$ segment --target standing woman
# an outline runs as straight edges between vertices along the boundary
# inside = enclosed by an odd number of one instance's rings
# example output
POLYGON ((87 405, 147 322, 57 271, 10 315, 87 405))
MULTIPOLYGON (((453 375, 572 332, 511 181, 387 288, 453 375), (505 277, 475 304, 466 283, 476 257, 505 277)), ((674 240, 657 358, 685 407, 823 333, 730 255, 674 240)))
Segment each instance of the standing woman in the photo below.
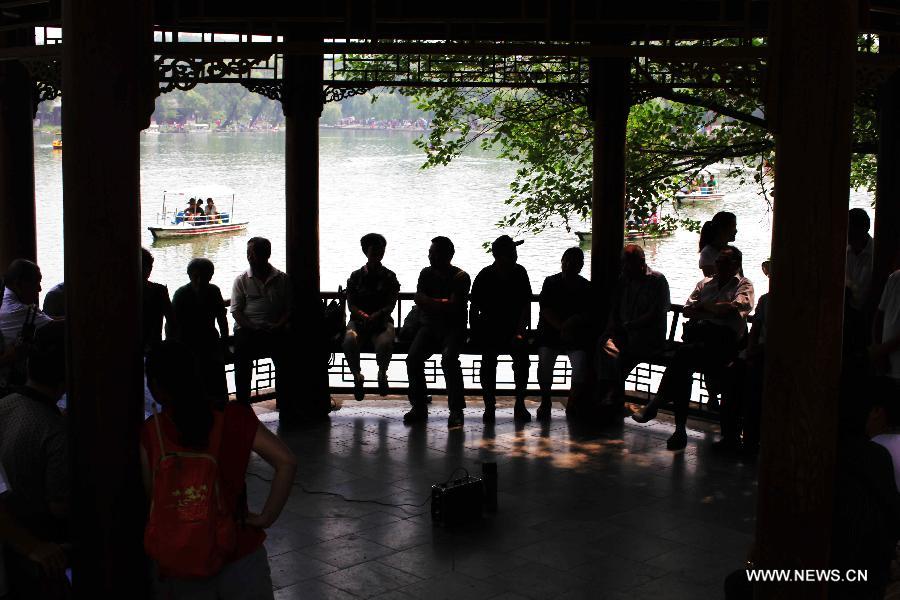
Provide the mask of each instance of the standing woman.
POLYGON ((227 385, 226 381, 223 343, 228 335, 228 327, 225 303, 219 288, 210 282, 214 272, 214 264, 207 258, 195 258, 188 263, 187 272, 190 282, 177 290, 172 300, 174 318, 171 333, 174 339, 188 347, 196 359, 200 376, 206 395, 213 401, 214 405, 223 405, 227 400, 227 385))
POLYGON ((737 226, 736 215, 730 212, 720 211, 714 215, 713 220, 705 222, 700 232, 699 249, 700 253, 699 266, 703 273, 704 277, 712 277, 716 272, 716 259, 720 251, 736 238, 737 226))
POLYGON ((241 403, 228 403, 223 410, 215 410, 204 397, 196 378, 185 372, 194 363, 190 351, 180 343, 167 341, 153 347, 147 358, 147 379, 154 398, 163 407, 162 412, 147 419, 142 427, 140 452, 144 485, 151 500, 150 514, 145 534, 145 546, 156 567, 157 597, 171 599, 192 598, 273 599, 271 578, 264 541, 266 529, 277 520, 291 491, 296 468, 296 458, 287 446, 259 422, 251 407, 241 403), (265 504, 259 513, 249 512, 245 481, 251 450, 274 468, 274 475, 265 504), (212 470, 213 490, 207 485, 185 485, 183 474, 192 466, 194 475, 201 464, 212 470), (215 532, 214 536, 192 535, 205 527, 215 532), (168 488, 174 483, 180 484, 174 489, 168 488))

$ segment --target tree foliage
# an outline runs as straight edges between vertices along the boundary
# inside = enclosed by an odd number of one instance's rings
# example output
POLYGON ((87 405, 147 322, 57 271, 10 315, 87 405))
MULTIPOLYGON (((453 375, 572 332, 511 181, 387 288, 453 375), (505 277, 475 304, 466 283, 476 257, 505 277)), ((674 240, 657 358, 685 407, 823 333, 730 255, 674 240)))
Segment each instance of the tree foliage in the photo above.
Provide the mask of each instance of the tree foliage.
MULTIPOLYGON (((415 142, 425 153, 424 168, 446 165, 472 144, 494 150, 519 165, 506 201, 511 210, 497 225, 537 232, 556 225, 568 227, 591 216, 591 200, 593 123, 584 97, 529 89, 445 88, 401 88, 402 92, 414 97, 419 109, 433 113, 431 132, 415 142)), ((635 97, 628 118, 626 141, 626 193, 629 216, 646 218, 713 165, 742 184, 754 183, 763 202, 771 201, 774 184, 774 139, 768 128, 764 104, 756 95, 741 90, 656 88, 653 97, 635 97)), ((851 186, 874 190, 875 110, 862 97, 853 115, 854 154, 851 171, 851 186)), ((441 57, 445 62, 477 72, 483 61, 480 57, 441 57)), ((646 76, 639 61, 631 67, 631 81, 639 81, 646 76)), ((669 221, 694 229, 699 223, 671 215, 669 221)), ((534 68, 552 69, 538 64, 534 68)))

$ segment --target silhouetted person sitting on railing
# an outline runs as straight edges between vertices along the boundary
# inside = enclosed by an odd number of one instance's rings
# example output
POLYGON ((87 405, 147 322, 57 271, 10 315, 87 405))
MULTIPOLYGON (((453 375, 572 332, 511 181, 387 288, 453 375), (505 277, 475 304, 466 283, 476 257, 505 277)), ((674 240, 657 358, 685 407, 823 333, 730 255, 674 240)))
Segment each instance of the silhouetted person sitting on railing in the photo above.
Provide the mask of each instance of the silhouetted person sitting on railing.
POLYGON ((587 375, 588 352, 592 343, 591 329, 592 291, 590 282, 580 275, 584 262, 584 253, 579 247, 573 247, 564 251, 561 260, 561 272, 545 279, 539 296, 540 310, 537 333, 537 340, 539 347, 538 381, 541 392, 541 402, 536 415, 539 421, 548 421, 551 417, 553 377, 555 364, 560 352, 568 355, 571 367, 571 396, 576 404, 582 395, 587 375))
MULTIPOLYGON (((754 312, 746 348, 734 364, 734 379, 720 409, 720 421, 722 438, 713 445, 714 449, 729 451, 739 451, 746 457, 754 457, 758 450, 760 435, 761 407, 764 378, 765 351, 768 315, 768 293, 759 296, 754 312)), ((760 267, 767 278, 770 273, 770 260, 765 260, 760 267)))
POLYGON ((421 271, 418 281, 415 302, 421 311, 421 324, 406 356, 409 386, 409 398, 413 408, 403 416, 405 424, 427 421, 427 391, 424 369, 426 360, 437 351, 441 353, 441 364, 447 388, 450 413, 448 426, 462 424, 465 402, 463 380, 459 356, 465 341, 466 331, 468 295, 471 283, 469 275, 459 268, 450 264, 455 252, 452 241, 443 235, 433 238, 428 255, 431 265, 421 271))
POLYGON ((473 282, 471 294, 470 321, 473 340, 482 351, 480 377, 485 407, 483 421, 488 424, 495 422, 496 388, 496 373, 499 354, 508 354, 512 357, 515 389, 514 419, 519 422, 531 421, 531 416, 524 403, 527 388, 530 365, 529 352, 525 335, 529 325, 532 290, 526 269, 516 261, 518 257, 516 248, 523 241, 515 241, 507 235, 501 235, 492 243, 491 250, 495 261, 480 271, 473 282))
POLYGON ((667 314, 671 303, 668 283, 664 275, 649 268, 642 247, 630 243, 623 250, 621 275, 613 292, 609 319, 605 332, 601 335, 597 349, 597 368, 601 405, 610 406, 619 405, 619 415, 624 397, 624 386, 626 377, 642 359, 664 350, 666 340, 667 314))
POLYGON ((386 248, 386 239, 378 233, 368 233, 360 239, 361 248, 368 260, 364 266, 352 273, 347 283, 347 300, 350 316, 343 342, 343 350, 354 381, 354 395, 357 400, 363 400, 365 379, 361 371, 360 358, 360 347, 369 340, 373 343, 378 367, 377 380, 380 394, 385 397, 389 392, 387 373, 393 351, 395 332, 392 312, 397 302, 400 286, 395 273, 381 264, 386 248))
POLYGON ((666 443, 669 450, 682 450, 687 443, 686 424, 694 371, 717 373, 737 356, 740 342, 746 334, 747 317, 753 306, 754 295, 752 283, 740 274, 742 259, 740 251, 736 248, 729 246, 722 250, 716 260, 717 274, 713 277, 704 279, 698 283, 684 307, 683 314, 690 320, 684 324, 683 343, 676 351, 671 363, 666 370, 655 397, 642 411, 631 416, 636 422, 644 423, 656 417, 658 407, 666 402, 674 404, 676 430, 666 443))
POLYGON ((252 408, 240 403, 230 403, 216 410, 203 391, 200 379, 190 373, 193 361, 190 349, 176 342, 167 341, 151 349, 147 359, 147 378, 152 394, 163 410, 144 421, 140 435, 140 456, 144 486, 151 503, 144 538, 144 546, 155 567, 155 598, 273 598, 272 584, 264 542, 266 529, 277 520, 290 494, 296 470, 296 458, 283 442, 259 422, 252 408), (246 479, 252 450, 275 470, 264 506, 252 510, 247 501, 246 479))
POLYGON ((285 379, 289 376, 283 365, 287 350, 287 330, 291 312, 290 284, 288 275, 275 268, 268 262, 271 255, 271 244, 267 238, 255 237, 247 242, 247 258, 250 268, 236 278, 233 286, 230 310, 235 321, 234 332, 235 355, 234 362, 235 383, 237 400, 246 403, 250 402, 251 372, 253 359, 265 356, 271 357, 276 371, 276 400, 279 406, 287 399, 282 396, 288 389, 285 379))
POLYGON ((214 264, 207 258, 195 258, 188 263, 187 272, 190 282, 177 290, 173 296, 173 326, 170 330, 169 337, 182 343, 190 349, 197 362, 199 373, 206 391, 217 405, 227 401, 228 394, 225 376, 225 362, 223 342, 228 336, 228 326, 225 303, 219 288, 209 282, 214 274, 214 264))
POLYGON ((3 497, 3 502, 11 517, 34 538, 48 544, 42 551, 56 554, 49 576, 33 569, 34 555, 7 551, 7 566, 14 598, 64 598, 67 583, 58 564, 59 558, 58 544, 69 542, 70 470, 66 421, 57 405, 65 390, 66 373, 64 323, 48 323, 37 331, 28 349, 26 384, 0 400, 0 463, 7 476, 10 492, 3 497))
POLYGON ((142 274, 143 278, 142 295, 142 341, 145 352, 152 345, 162 340, 163 323, 164 317, 168 325, 172 313, 172 306, 167 287, 165 285, 149 281, 154 262, 154 257, 146 248, 142 248, 142 274))

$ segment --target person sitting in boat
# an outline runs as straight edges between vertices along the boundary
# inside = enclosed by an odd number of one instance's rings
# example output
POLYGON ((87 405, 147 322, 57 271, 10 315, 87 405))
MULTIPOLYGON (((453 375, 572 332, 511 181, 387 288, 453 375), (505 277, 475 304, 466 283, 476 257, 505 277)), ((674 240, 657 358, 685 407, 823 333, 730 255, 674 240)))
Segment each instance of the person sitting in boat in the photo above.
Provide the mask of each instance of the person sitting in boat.
POLYGON ((195 211, 193 221, 192 221, 194 225, 203 225, 207 224, 206 214, 203 208, 203 199, 197 199, 195 211))
POLYGON ((211 224, 215 224, 220 223, 220 219, 219 214, 217 209, 212 198, 207 198, 206 203, 206 212, 207 222, 211 224))
POLYGON ((193 221, 195 215, 197 210, 196 199, 192 197, 189 200, 189 204, 187 208, 183 211, 183 215, 184 221, 189 223, 193 221))
POLYGON ((710 174, 709 178, 706 185, 709 189, 709 193, 714 193, 717 187, 717 181, 714 174, 710 174))
POLYGON ((725 211, 720 211, 714 215, 712 220, 704 223, 700 234, 699 249, 700 253, 699 266, 705 277, 712 277, 716 271, 715 261, 720 251, 735 240, 737 229, 736 214, 725 211))

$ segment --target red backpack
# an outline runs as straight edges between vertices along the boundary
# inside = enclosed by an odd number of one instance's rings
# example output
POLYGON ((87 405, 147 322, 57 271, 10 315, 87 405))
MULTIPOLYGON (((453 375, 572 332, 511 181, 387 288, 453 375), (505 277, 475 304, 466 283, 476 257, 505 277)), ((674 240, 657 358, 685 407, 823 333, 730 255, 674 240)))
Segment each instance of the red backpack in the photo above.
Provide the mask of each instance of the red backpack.
POLYGON ((233 513, 224 507, 220 491, 217 459, 222 442, 224 414, 217 413, 210 436, 210 443, 207 453, 185 450, 170 442, 167 451, 158 413, 154 417, 159 447, 159 459, 154 472, 152 497, 148 522, 145 529, 144 544, 148 556, 157 562, 161 575, 179 578, 203 578, 212 576, 220 571, 236 548, 236 523, 233 513))

